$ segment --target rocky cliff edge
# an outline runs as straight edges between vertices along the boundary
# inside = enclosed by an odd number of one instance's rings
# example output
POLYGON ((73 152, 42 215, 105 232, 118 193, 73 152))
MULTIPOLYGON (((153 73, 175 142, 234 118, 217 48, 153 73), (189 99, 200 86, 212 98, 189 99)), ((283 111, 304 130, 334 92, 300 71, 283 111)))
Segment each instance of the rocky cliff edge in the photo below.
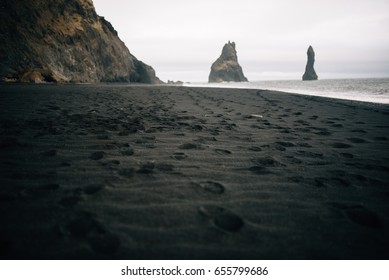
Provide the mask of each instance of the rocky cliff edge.
POLYGON ((92 0, 2 0, 0 4, 0 81, 38 82, 134 82, 155 84, 161 82, 156 76, 153 68, 140 61, 131 54, 125 45, 119 38, 117 32, 107 20, 97 15, 92 0))

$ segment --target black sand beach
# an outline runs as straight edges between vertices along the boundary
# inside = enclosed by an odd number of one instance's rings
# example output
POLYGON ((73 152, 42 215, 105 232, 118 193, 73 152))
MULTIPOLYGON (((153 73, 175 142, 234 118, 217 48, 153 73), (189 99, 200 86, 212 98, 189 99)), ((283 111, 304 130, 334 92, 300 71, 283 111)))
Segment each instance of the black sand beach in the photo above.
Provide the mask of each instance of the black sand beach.
POLYGON ((0 85, 0 258, 5 259, 389 259, 389 106, 337 100, 257 90, 101 84, 97 85, 0 85))

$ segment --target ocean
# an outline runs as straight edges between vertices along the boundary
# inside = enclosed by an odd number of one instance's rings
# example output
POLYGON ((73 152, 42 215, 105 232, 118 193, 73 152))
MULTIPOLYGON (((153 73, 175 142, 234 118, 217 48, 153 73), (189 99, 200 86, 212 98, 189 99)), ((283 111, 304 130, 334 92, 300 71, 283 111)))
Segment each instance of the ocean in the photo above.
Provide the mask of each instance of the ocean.
POLYGON ((202 83, 184 84, 189 86, 210 87, 241 88, 255 89, 270 90, 274 90, 298 94, 318 96, 341 99, 376 103, 389 104, 389 78, 367 78, 365 79, 329 79, 313 81, 286 80, 282 81, 265 81, 243 82, 239 83, 233 82, 229 82, 217 84, 202 83))

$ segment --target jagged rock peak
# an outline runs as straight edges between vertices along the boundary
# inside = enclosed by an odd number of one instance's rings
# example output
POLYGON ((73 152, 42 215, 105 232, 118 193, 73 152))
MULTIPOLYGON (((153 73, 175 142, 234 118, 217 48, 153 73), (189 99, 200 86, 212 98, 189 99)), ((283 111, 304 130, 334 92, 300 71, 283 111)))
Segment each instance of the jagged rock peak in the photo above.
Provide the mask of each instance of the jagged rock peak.
POLYGON ((140 61, 130 53, 126 46, 120 39, 116 31, 108 21, 97 15, 92 0, 1 0, 0 7, 0 81, 37 82, 125 82, 158 83, 162 82, 155 75, 154 69, 140 61))
POLYGON ((235 42, 232 42, 228 41, 228 43, 224 45, 221 56, 223 59, 224 60, 233 60, 237 61, 237 57, 236 46, 235 42))
POLYGON ((307 63, 304 75, 303 76, 303 80, 317 80, 318 78, 318 77, 314 69, 315 55, 315 53, 311 45, 308 49, 307 52, 307 63))
POLYGON ((239 82, 248 81, 246 77, 244 76, 243 71, 241 67, 238 62, 235 42, 229 42, 224 45, 222 52, 219 58, 212 64, 211 71, 209 77, 209 83, 228 82, 239 82))

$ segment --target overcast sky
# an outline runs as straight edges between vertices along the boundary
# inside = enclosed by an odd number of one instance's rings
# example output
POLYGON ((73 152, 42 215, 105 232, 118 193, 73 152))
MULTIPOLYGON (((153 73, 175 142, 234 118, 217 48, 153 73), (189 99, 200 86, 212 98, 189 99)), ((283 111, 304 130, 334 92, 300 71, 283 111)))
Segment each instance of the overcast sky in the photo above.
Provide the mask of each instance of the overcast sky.
POLYGON ((305 69, 307 47, 312 44, 316 54, 315 68, 320 78, 376 77, 383 76, 389 77, 389 0, 232 0, 93 0, 98 14, 110 21, 133 55, 153 67, 162 80, 180 80, 192 82, 207 82, 211 65, 219 56, 223 46, 228 40, 235 41, 239 60, 245 74, 250 81, 276 79, 300 79, 305 69))

